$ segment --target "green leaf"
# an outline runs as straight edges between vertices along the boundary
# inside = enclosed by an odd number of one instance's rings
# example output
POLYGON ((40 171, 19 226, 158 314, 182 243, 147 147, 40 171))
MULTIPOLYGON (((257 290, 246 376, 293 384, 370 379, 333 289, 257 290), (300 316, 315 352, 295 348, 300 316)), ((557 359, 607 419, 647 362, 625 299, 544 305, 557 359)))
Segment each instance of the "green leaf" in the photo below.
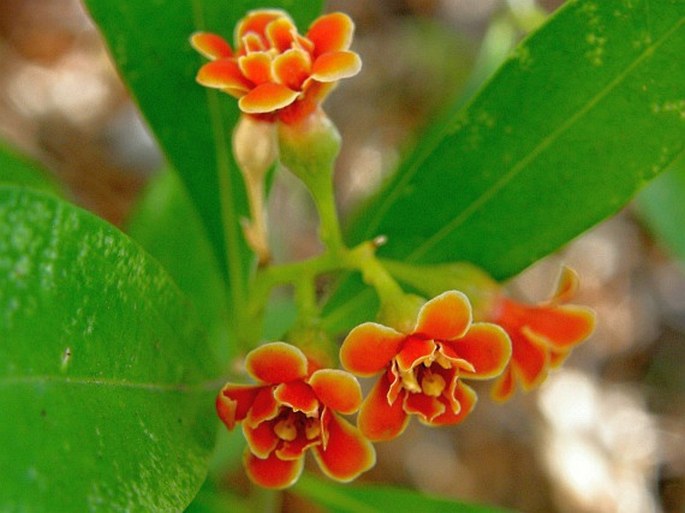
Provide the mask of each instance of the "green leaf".
POLYGON ((685 5, 680 1, 599 2, 585 0, 569 2, 517 50, 465 111, 461 112, 446 125, 434 148, 422 155, 413 155, 371 205, 367 206, 351 228, 355 242, 380 234, 389 236, 385 254, 413 261, 438 262, 465 260, 477 263, 499 279, 511 276, 621 208, 643 184, 664 169, 685 148, 685 68, 673 65, 685 51, 685 5))
MULTIPOLYGON (((189 37, 194 31, 205 30, 218 33, 231 40, 235 24, 248 10, 264 6, 258 2, 246 0, 163 0, 152 2, 133 0, 85 0, 87 7, 102 31, 113 57, 154 133, 174 168, 178 171, 205 226, 217 259, 229 283, 232 305, 242 305, 246 296, 245 281, 251 258, 241 232, 240 219, 248 214, 242 178, 232 158, 230 147, 231 130, 238 117, 236 101, 227 95, 201 87, 195 81, 195 75, 205 60, 189 46, 189 37)), ((268 7, 282 7, 288 10, 303 30, 320 10, 322 2, 318 0, 299 2, 292 0, 278 0, 269 3, 268 7)))
POLYGON ((165 170, 148 185, 148 186, 129 219, 127 226, 127 233, 143 246, 145 250, 160 262, 186 295, 192 300, 204 325, 208 331, 215 351, 223 362, 229 363, 233 355, 229 352, 233 345, 228 343, 229 315, 224 286, 219 267, 200 218, 178 176, 173 170, 165 170))
MULTIPOLYGON (((411 262, 432 263, 466 261, 477 264, 498 279, 507 279, 620 209, 648 181, 658 174, 685 149, 685 67, 673 65, 685 54, 685 5, 681 0, 613 2, 569 1, 539 30, 521 44, 467 108, 457 114, 423 142, 376 197, 363 207, 350 225, 348 239, 355 243, 383 234, 389 241, 379 252, 383 256, 411 262)), ((369 302, 359 301, 359 289, 336 297, 331 315, 357 304, 362 310, 369 302)))
POLYGON ((332 513, 384 513, 390 511, 394 513, 442 513, 448 511, 452 513, 507 513, 508 510, 486 506, 467 504, 446 499, 434 497, 421 493, 405 489, 371 485, 359 486, 337 485, 327 481, 319 480, 303 474, 293 491, 316 502, 325 507, 332 513))
POLYGON ((160 266, 127 237, 99 219, 52 196, 16 187, 0 187, 0 427, 0 511, 57 512, 111 511, 160 512, 182 511, 199 489, 207 469, 207 461, 215 438, 213 396, 221 385, 215 360, 192 307, 160 266))
POLYGON ((0 141, 0 185, 14 185, 23 186, 56 194, 62 194, 57 184, 40 165, 21 155, 2 141, 0 141))
POLYGON ((682 261, 685 261, 685 232, 683 228, 685 224, 685 178, 685 159, 680 159, 673 167, 653 181, 637 198, 638 213, 642 218, 655 236, 682 261))

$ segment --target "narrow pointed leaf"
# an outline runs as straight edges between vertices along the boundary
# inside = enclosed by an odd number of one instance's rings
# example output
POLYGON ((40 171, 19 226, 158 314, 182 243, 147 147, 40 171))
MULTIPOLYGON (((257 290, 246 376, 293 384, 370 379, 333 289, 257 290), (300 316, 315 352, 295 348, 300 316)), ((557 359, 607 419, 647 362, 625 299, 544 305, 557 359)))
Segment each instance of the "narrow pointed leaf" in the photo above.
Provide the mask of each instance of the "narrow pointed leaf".
MULTIPOLYGON (((383 234, 389 240, 379 253, 411 262, 469 261, 482 267, 498 279, 507 279, 620 209, 649 180, 657 175, 685 149, 685 67, 679 65, 685 52, 685 4, 680 0, 615 2, 570 0, 541 28, 520 45, 473 101, 441 128, 441 132, 408 158, 388 185, 359 211, 349 228, 349 240, 356 242, 383 234)), ((336 298, 335 310, 361 303, 354 292, 336 298)))
POLYGON ((216 428, 212 399, 221 382, 207 339, 191 306, 162 268, 124 235, 99 219, 52 196, 17 187, 0 187, 0 415, 0 510, 30 512, 138 511, 161 512, 182 511, 198 490, 205 475, 216 428))

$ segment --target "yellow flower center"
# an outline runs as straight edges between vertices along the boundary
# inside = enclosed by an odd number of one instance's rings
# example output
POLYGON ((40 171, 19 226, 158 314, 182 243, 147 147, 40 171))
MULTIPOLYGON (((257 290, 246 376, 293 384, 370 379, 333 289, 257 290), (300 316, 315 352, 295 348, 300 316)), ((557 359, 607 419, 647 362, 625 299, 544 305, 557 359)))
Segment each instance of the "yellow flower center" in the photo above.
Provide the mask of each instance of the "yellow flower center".
POLYGON ((297 436, 297 428, 291 417, 288 417, 276 423, 274 427, 274 432, 279 439, 286 441, 293 441, 297 436))
POLYGON ((421 389, 424 394, 429 396, 436 397, 440 396, 444 390, 446 386, 446 382, 444 378, 440 375, 429 372, 426 372, 421 382, 421 389))
POLYGON ((312 440, 316 438, 321 434, 321 430, 320 425, 317 418, 312 420, 308 421, 305 427, 305 435, 308 440, 312 440))

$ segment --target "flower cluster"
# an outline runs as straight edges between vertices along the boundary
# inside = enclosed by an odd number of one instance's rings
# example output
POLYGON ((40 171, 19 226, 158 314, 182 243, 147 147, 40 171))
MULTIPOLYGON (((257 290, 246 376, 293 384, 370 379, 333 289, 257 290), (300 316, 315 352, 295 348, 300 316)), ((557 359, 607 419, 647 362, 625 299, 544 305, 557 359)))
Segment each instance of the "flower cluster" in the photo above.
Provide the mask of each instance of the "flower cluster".
POLYGON ((428 426, 453 426, 467 418, 478 399, 468 380, 495 379, 492 396, 501 402, 511 397, 517 385, 527 391, 541 384, 550 369, 562 363, 573 347, 588 337, 594 328, 594 314, 590 309, 568 304, 577 290, 578 278, 570 269, 563 270, 555 295, 539 305, 527 305, 511 300, 494 280, 470 264, 428 268, 380 261, 375 254, 378 241, 368 241, 355 248, 345 247, 336 213, 331 178, 340 143, 339 135, 319 105, 339 79, 356 75, 362 66, 358 55, 349 50, 354 27, 350 18, 338 12, 316 18, 305 35, 299 34, 291 18, 282 10, 251 11, 236 27, 234 47, 218 35, 199 31, 190 38, 193 46, 211 60, 197 72, 198 83, 234 95, 243 114, 233 135, 233 154, 244 176, 252 219, 243 226, 246 241, 258 258, 262 300, 276 283, 295 285, 299 319, 289 336, 299 347, 278 341, 262 345, 246 354, 245 366, 255 385, 227 383, 216 397, 217 414, 230 430, 240 423, 247 443, 243 461, 250 480, 264 487, 280 489, 293 485, 303 471, 305 454, 310 451, 325 474, 338 481, 348 482, 374 466, 376 457, 372 442, 388 441, 403 433, 412 416, 428 426), (327 252, 321 259, 267 273, 271 264, 264 207, 266 173, 277 159, 299 177, 311 193, 322 221, 320 235, 327 252), (351 330, 340 346, 339 359, 344 370, 324 367, 312 357, 321 341, 315 278, 327 272, 352 268, 357 269, 381 299, 381 322, 366 322, 351 330), (379 376, 365 399, 356 377, 379 376), (403 280, 432 299, 427 301, 406 293, 395 279, 403 280), (343 417, 357 414, 356 426, 343 417))
POLYGON ((253 10, 237 25, 234 48, 220 36, 212 33, 198 32, 191 37, 192 46, 212 61, 200 68, 196 79, 202 85, 220 90, 239 99, 238 104, 242 112, 268 120, 276 118, 287 123, 299 120, 315 110, 333 88, 338 80, 356 75, 361 70, 361 60, 355 52, 349 51, 354 28, 353 22, 346 14, 333 13, 322 16, 314 21, 305 35, 299 34, 293 21, 284 10, 253 10))

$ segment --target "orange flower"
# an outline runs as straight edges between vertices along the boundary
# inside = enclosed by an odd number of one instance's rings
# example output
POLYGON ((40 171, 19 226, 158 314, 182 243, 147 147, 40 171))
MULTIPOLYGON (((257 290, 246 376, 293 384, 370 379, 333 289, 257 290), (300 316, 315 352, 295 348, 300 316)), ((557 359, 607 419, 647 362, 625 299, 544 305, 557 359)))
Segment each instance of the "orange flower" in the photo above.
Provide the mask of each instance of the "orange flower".
POLYGON ((485 379, 495 377, 505 368, 511 353, 511 345, 506 333, 498 326, 488 323, 473 323, 470 303, 463 293, 455 291, 448 291, 430 300, 420 308, 412 333, 405 334, 380 324, 368 322, 355 327, 343 342, 340 353, 343 366, 360 377, 383 373, 361 406, 357 424, 363 434, 373 441, 389 440, 399 435, 405 428, 411 414, 417 415, 420 421, 431 426, 456 424, 465 418, 475 405, 477 395, 459 378, 485 379))
POLYGON ((289 123, 302 118, 315 110, 340 79, 356 75, 361 70, 361 60, 357 54, 348 50, 351 43, 354 27, 352 20, 346 14, 336 13, 324 15, 315 20, 305 36, 299 34, 292 19, 284 11, 275 9, 250 11, 238 24, 236 30, 235 52, 222 37, 215 34, 200 32, 190 37, 193 47, 212 61, 202 66, 197 75, 197 81, 204 86, 219 89, 239 99, 239 106, 242 112, 271 120, 276 116, 282 121, 289 123))
POLYGON ((487 316, 487 320, 502 326, 511 338, 513 351, 511 362, 493 387, 492 394, 496 400, 504 401, 510 398, 515 390, 516 380, 526 392, 536 387, 547 377, 548 369, 559 366, 568 355, 573 347, 590 336, 595 326, 595 316, 592 310, 586 307, 564 304, 575 295, 578 284, 577 274, 569 268, 563 268, 556 291, 550 300, 538 305, 520 304, 503 295, 498 296, 494 301, 491 311, 487 316))
POLYGON ((256 483, 267 488, 284 488, 293 484, 302 472, 304 452, 311 447, 320 467, 329 477, 341 481, 350 481, 375 464, 375 452, 372 446, 353 425, 339 417, 338 413, 351 414, 357 411, 362 401, 360 385, 353 376, 343 370, 321 369, 310 372, 313 365, 298 348, 282 342, 274 342, 262 346, 250 352, 246 358, 247 371, 260 383, 256 385, 225 384, 215 401, 218 415, 230 430, 240 421, 248 446, 244 460, 248 475, 256 483))

